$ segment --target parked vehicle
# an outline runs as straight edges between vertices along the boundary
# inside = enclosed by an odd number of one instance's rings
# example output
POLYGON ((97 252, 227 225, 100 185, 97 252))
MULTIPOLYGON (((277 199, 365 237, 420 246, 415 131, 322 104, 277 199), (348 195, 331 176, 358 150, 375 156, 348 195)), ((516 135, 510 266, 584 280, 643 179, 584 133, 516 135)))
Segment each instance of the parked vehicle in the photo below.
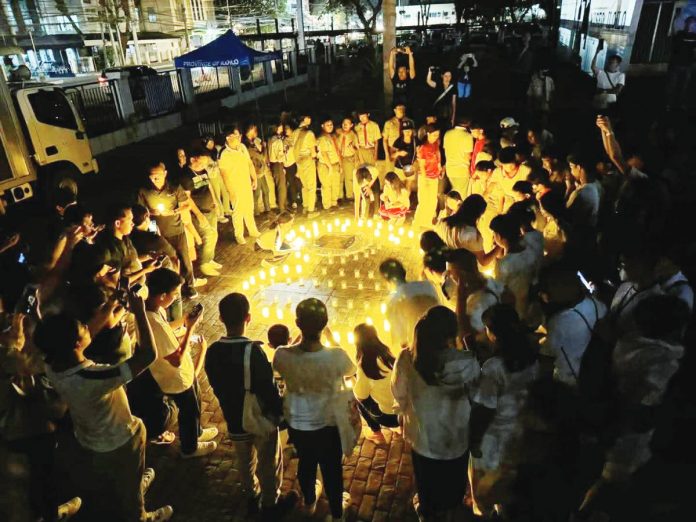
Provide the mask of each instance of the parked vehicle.
POLYGON ((61 88, 54 85, 34 82, 18 82, 8 83, 0 76, 0 213, 6 206, 32 198, 36 189, 46 192, 52 187, 65 186, 75 190, 82 175, 98 172, 98 166, 92 152, 83 122, 77 109, 61 88))

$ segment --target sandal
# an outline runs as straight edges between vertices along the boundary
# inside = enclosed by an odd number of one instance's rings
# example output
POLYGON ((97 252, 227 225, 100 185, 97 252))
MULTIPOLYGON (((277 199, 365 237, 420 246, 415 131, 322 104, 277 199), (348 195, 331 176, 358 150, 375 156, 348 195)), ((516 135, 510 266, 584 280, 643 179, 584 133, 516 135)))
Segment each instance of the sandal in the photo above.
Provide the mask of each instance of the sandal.
POLYGON ((176 439, 176 435, 172 432, 168 431, 165 431, 156 438, 149 441, 151 444, 160 445, 169 445, 173 443, 176 439))

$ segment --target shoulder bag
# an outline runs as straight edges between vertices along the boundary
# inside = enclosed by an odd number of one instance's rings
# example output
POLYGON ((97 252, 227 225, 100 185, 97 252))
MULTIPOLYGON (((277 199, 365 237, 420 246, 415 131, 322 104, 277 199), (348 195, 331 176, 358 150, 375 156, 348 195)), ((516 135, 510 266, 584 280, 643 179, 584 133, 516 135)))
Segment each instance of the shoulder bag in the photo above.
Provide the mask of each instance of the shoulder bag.
POLYGON ((254 435, 266 437, 276 430, 278 426, 278 422, 269 418, 264 414, 258 399, 256 395, 251 392, 251 354, 253 343, 249 342, 245 347, 244 356, 244 384, 245 392, 243 406, 243 411, 242 426, 245 431, 254 435))

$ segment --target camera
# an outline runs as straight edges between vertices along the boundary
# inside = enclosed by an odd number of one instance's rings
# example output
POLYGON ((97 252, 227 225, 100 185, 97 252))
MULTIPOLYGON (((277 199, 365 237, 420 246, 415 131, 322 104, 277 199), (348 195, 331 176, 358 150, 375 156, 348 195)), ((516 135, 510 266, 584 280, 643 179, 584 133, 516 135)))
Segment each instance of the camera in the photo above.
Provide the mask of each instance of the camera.
POLYGON ((39 312, 39 298, 38 294, 39 288, 37 285, 27 285, 24 289, 19 299, 15 308, 15 313, 21 313, 25 315, 40 317, 39 312))
POLYGON ((439 75, 440 73, 440 67, 438 66, 431 66, 430 65, 429 70, 433 75, 439 75))
POLYGON ((129 281, 127 277, 120 277, 119 281, 115 290, 114 296, 118 303, 125 308, 128 308, 129 301, 128 296, 129 285, 129 281))

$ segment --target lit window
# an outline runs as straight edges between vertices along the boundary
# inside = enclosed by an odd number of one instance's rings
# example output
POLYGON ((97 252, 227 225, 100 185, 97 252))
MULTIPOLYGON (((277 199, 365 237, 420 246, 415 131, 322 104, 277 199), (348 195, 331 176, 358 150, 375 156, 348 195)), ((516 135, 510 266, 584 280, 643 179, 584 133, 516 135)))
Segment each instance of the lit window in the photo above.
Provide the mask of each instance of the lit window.
POLYGON ((148 21, 151 22, 156 22, 157 20, 157 16, 154 8, 152 7, 148 7, 147 14, 148 12, 148 21))

